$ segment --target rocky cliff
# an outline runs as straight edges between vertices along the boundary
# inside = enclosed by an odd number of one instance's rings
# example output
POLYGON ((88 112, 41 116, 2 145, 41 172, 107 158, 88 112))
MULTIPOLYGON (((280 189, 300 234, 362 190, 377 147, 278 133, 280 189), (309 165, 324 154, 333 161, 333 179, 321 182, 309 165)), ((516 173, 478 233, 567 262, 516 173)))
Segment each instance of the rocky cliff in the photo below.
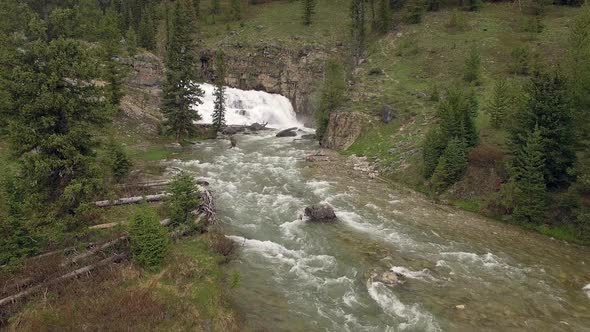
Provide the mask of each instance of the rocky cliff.
POLYGON ((321 143, 322 147, 333 149, 346 149, 352 145, 360 136, 364 127, 368 121, 368 118, 365 114, 356 112, 335 112, 330 114, 329 122, 327 130, 321 143))
MULTIPOLYGON (((226 56, 225 60, 227 69, 226 85, 237 88, 260 90, 272 93, 276 93, 286 96, 292 103, 295 111, 300 119, 308 125, 313 124, 313 104, 314 93, 318 88, 323 77, 323 67, 326 59, 330 56, 330 52, 337 52, 336 48, 329 52, 318 46, 305 46, 297 50, 291 49, 273 44, 264 44, 245 47, 238 43, 236 44, 223 46, 226 56)), ((203 76, 211 82, 215 77, 214 62, 214 54, 212 50, 207 50, 202 53, 201 59, 203 76)))

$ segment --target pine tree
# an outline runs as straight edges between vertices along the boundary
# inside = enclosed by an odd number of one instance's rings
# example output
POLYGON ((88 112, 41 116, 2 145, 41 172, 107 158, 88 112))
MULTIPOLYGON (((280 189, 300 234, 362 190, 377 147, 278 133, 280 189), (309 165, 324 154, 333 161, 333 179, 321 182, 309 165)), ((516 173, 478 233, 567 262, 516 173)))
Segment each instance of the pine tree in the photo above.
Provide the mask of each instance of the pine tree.
POLYGON ((389 6, 389 0, 379 0, 379 7, 377 19, 376 30, 381 33, 386 33, 390 30, 391 26, 391 12, 389 6))
POLYGON ((433 174, 438 163, 439 159, 442 155, 447 145, 448 139, 442 132, 439 127, 435 127, 428 132, 425 138, 423 145, 423 174, 426 179, 430 178, 433 174))
POLYGON ((477 101, 473 92, 467 94, 463 91, 458 89, 452 89, 447 92, 447 97, 439 103, 438 115, 441 120, 440 126, 443 134, 447 139, 458 138, 465 143, 467 147, 472 147, 476 145, 478 141, 478 133, 475 124, 475 119, 477 115, 477 101))
POLYGON ((241 0, 231 0, 231 16, 234 21, 237 21, 241 20, 242 16, 242 5, 241 0))
POLYGON ((464 79, 466 82, 478 85, 480 84, 481 68, 481 57, 479 52, 477 48, 473 46, 465 63, 464 75, 464 79))
POLYGON ((148 7, 143 11, 139 26, 139 45, 144 48, 150 50, 154 50, 156 46, 155 35, 156 37, 156 26, 153 17, 152 11, 148 7))
POLYGON ((104 96, 104 88, 89 83, 97 80, 98 76, 96 59, 78 41, 59 39, 48 44, 38 41, 33 43, 19 56, 18 63, 11 71, 12 81, 7 87, 14 103, 9 114, 9 137, 14 155, 19 159, 19 179, 22 190, 26 192, 25 196, 35 211, 58 216, 72 212, 79 204, 89 199, 102 184, 95 158, 95 147, 97 143, 92 134, 98 131, 108 122, 110 114, 104 96))
POLYGON ((545 162, 542 132, 538 126, 533 131, 527 134, 523 145, 519 146, 511 166, 512 180, 515 184, 514 210, 513 215, 515 220, 521 222, 538 224, 542 222, 546 213, 547 196, 544 175, 545 162))
POLYGON ((487 111, 491 118, 491 123, 494 128, 500 128, 504 123, 506 119, 507 115, 512 103, 510 95, 510 88, 508 84, 505 79, 500 79, 495 82, 493 89, 491 98, 488 104, 487 111))
POLYGON ((125 41, 127 48, 128 53, 132 56, 134 56, 137 52, 137 35, 132 27, 130 27, 127 31, 125 37, 125 41))
POLYGON ((417 24, 421 22, 426 8, 426 3, 422 0, 410 0, 407 5, 407 12, 405 20, 409 23, 412 24, 417 24))
POLYGON ((220 131, 225 125, 225 69, 224 56, 222 52, 218 50, 216 57, 216 75, 214 95, 215 100, 214 104, 213 121, 213 126, 216 131, 220 131))
POLYGON ((312 17, 315 13, 315 10, 316 0, 303 0, 303 24, 306 25, 311 25, 312 21, 312 17))
POLYGON ((553 73, 535 73, 531 79, 527 93, 529 97, 526 108, 516 114, 514 124, 511 130, 510 142, 512 153, 516 154, 519 149, 526 144, 527 135, 538 126, 543 142, 545 165, 544 172, 546 183, 549 188, 567 186, 572 179, 569 171, 572 167, 576 159, 574 148, 576 142, 575 137, 573 117, 566 84, 563 78, 557 71, 553 73))
POLYGON ((321 141, 326 131, 329 119, 330 113, 334 112, 342 103, 346 89, 344 69, 341 63, 336 60, 332 59, 327 61, 325 70, 324 79, 321 90, 320 104, 318 110, 315 115, 317 127, 316 132, 317 137, 321 141))
POLYGON ((433 189, 436 193, 439 193, 462 178, 468 166, 468 162, 466 154, 466 149, 464 143, 457 138, 453 138, 448 143, 442 155, 439 159, 436 167, 432 176, 431 185, 433 189))
POLYGON ((352 25, 351 26, 352 40, 352 44, 353 56, 355 65, 357 65, 360 60, 361 59, 365 49, 366 36, 365 15, 365 5, 364 0, 352 0, 351 8, 350 12, 352 25))
POLYGON ((199 114, 191 108, 202 103, 201 99, 203 92, 195 82, 198 77, 197 72, 198 53, 194 40, 193 10, 190 0, 178 0, 175 5, 173 25, 173 31, 168 48, 166 80, 163 88, 164 92, 162 110, 166 118, 165 125, 169 132, 173 133, 178 143, 184 135, 191 135, 196 129, 194 122, 200 119, 199 114))

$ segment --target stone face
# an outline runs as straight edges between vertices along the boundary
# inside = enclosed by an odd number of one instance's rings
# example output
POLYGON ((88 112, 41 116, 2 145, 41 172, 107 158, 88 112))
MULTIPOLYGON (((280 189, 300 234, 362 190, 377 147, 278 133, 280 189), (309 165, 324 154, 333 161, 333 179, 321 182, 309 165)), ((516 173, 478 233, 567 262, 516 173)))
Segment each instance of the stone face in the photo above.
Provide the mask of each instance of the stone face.
POLYGON ((381 120, 385 123, 390 123, 396 116, 396 115, 392 107, 388 105, 384 105, 382 108, 381 113, 381 120))
POLYGON ((322 205, 315 205, 305 208, 304 212, 305 216, 309 218, 310 221, 318 221, 322 222, 329 221, 335 221, 336 217, 335 213, 332 207, 326 203, 322 205))
POLYGON ((363 128, 367 120, 366 115, 356 112, 335 112, 330 114, 327 130, 321 143, 322 147, 333 149, 346 149, 351 146, 362 133, 363 128))
POLYGON ((291 128, 280 131, 276 134, 276 137, 292 137, 297 136, 297 133, 294 131, 297 130, 297 127, 293 127, 295 128, 291 128))
MULTIPOLYGON (((233 87, 248 90, 259 90, 283 95, 290 100, 297 115, 303 119, 313 119, 312 115, 314 107, 310 97, 316 91, 322 81, 324 64, 329 55, 326 51, 319 47, 311 46, 302 46, 298 51, 270 43, 261 42, 260 44, 244 46, 228 45, 225 49, 225 63, 227 68, 226 85, 233 87)), ((213 51, 207 50, 201 54, 201 69, 203 77, 210 81, 215 77, 213 62, 213 51)), ((310 120, 306 125, 313 124, 310 120)))

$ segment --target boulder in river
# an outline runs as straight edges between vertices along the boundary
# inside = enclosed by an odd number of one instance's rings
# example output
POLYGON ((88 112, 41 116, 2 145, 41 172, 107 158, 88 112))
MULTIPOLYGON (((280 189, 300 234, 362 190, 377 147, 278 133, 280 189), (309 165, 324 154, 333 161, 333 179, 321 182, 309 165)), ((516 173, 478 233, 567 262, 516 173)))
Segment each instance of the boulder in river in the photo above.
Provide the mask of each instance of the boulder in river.
POLYGON ((295 132, 297 129, 297 127, 293 127, 293 128, 286 129, 278 132, 276 135, 276 137, 290 137, 297 136, 297 133, 295 132))
POLYGON ((316 134, 305 134, 301 136, 301 139, 306 139, 313 140, 317 139, 317 138, 316 134))
POLYGON ((306 209, 304 211, 305 216, 309 218, 310 221, 314 221, 327 222, 336 220, 336 216, 334 210, 331 205, 325 204, 319 204, 304 208, 306 209))
POLYGON ((256 122, 254 123, 252 123, 249 127, 249 129, 253 131, 257 131, 265 129, 268 123, 261 124, 256 122))
POLYGON ((387 285, 392 286, 393 286, 404 283, 403 277, 404 276, 391 271, 386 271, 381 273, 375 272, 371 273, 371 280, 374 282, 380 282, 387 285))

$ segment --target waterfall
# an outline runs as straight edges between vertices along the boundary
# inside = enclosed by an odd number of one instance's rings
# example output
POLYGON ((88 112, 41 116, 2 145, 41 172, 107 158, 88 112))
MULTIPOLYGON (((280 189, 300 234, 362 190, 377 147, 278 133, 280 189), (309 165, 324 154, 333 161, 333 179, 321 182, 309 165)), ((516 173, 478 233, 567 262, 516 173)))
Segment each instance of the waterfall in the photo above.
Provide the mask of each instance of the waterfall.
MULTIPOLYGON (((281 95, 252 90, 243 90, 227 87, 225 88, 226 105, 226 112, 225 117, 227 125, 248 125, 255 122, 262 123, 268 122, 269 127, 277 128, 300 127, 304 126, 297 119, 290 101, 285 97, 281 95)), ((206 83, 199 85, 204 92, 203 103, 195 108, 203 118, 198 123, 212 123, 212 117, 214 106, 214 86, 206 83)))

